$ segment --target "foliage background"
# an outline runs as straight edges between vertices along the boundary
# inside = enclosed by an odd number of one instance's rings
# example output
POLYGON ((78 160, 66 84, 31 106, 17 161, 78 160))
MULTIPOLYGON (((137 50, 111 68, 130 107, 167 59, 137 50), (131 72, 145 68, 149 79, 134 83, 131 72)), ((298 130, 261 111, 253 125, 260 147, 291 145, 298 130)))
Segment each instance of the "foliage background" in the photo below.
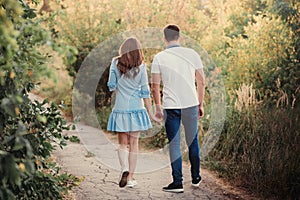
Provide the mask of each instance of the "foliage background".
MULTIPOLYGON (((300 183, 300 141, 299 124, 300 69, 299 65, 300 55, 300 3, 296 0, 209 0, 164 0, 129 0, 125 1, 111 0, 80 0, 76 1, 66 0, 49 1, 45 0, 39 5, 32 5, 24 10, 33 8, 38 9, 42 15, 37 16, 40 21, 39 26, 49 31, 40 33, 38 28, 30 27, 36 37, 40 36, 43 44, 51 38, 57 41, 50 45, 36 48, 28 55, 17 57, 24 59, 17 62, 26 64, 34 62, 34 66, 39 66, 39 73, 32 73, 29 78, 25 73, 11 72, 11 64, 2 64, 3 62, 8 63, 18 49, 27 52, 17 43, 18 27, 2 26, 1 46, 10 45, 13 50, 1 52, 1 66, 2 80, 10 80, 14 76, 23 81, 41 80, 41 89, 36 91, 42 96, 48 97, 57 103, 64 101, 67 108, 66 113, 70 116, 72 83, 85 57, 100 43, 121 32, 150 27, 162 27, 169 23, 175 23, 179 25, 183 33, 200 43, 213 59, 216 65, 214 72, 222 75, 226 89, 227 115, 220 139, 216 147, 203 162, 206 166, 218 171, 221 176, 265 198, 290 199, 299 199, 300 183), (79 51, 76 55, 76 62, 62 62, 68 60, 73 61, 76 50, 71 48, 61 48, 69 45, 75 47, 79 51), (40 60, 51 53, 51 61, 40 60), (51 80, 51 73, 52 77, 63 76, 55 81, 51 80), (39 62, 30 60, 37 57, 39 62), (53 53, 54 49, 58 54, 53 53)), ((98 112, 100 126, 105 128, 111 107, 111 95, 107 90, 106 84, 108 76, 107 70, 100 79, 96 92, 96 100, 95 105, 98 112)), ((202 121, 201 133, 206 134, 210 120, 210 91, 207 90, 205 98, 206 115, 202 121)), ((164 129, 156 137, 150 138, 149 144, 160 147, 165 143, 164 129)), ((146 64, 150 66, 153 56, 159 49, 145 49, 146 64)), ((106 57, 111 58, 117 55, 117 49, 105 53, 106 57)), ((1 99, 1 104, 8 102, 20 103, 17 99, 8 101, 1 99)), ((23 83, 15 82, 21 88, 28 88, 23 83)), ((26 42, 27 35, 21 40, 26 42)), ((211 69, 205 68, 206 72, 211 69)), ((103 67, 108 69, 109 65, 103 67)), ((11 3, 11 7, 16 6, 11 3)))
MULTIPOLYGON (((63 40, 77 47, 79 51, 77 62, 73 65, 75 73, 86 55, 100 43, 121 32, 150 27, 162 27, 169 23, 175 23, 179 25, 183 33, 200 43, 216 63, 215 72, 223 76, 227 95, 227 114, 224 127, 219 141, 214 150, 204 162, 207 166, 219 171, 220 175, 251 190, 265 197, 290 198, 298 197, 300 184, 299 175, 300 152, 299 145, 299 95, 300 88, 299 49, 300 43, 299 32, 299 2, 293 0, 289 1, 279 0, 232 0, 228 1, 220 0, 203 1, 191 0, 186 1, 174 0, 161 1, 157 0, 100 1, 91 1, 83 0, 76 2, 65 0, 59 4, 62 9, 56 19, 55 29, 63 40)), ((106 71, 99 82, 96 94, 96 107, 98 111, 100 127, 105 127, 110 109, 110 95, 105 86, 108 76, 106 71)), ((207 131, 210 120, 210 94, 208 90, 205 99, 206 115, 201 126, 203 134, 207 131)), ((161 147, 165 142, 163 128, 161 132, 146 142, 161 147)), ((146 63, 150 66, 153 56, 159 49, 145 49, 146 63)), ((105 52, 105 57, 111 58, 117 55, 117 51, 105 52)), ((206 68, 206 73, 211 69, 206 68)))

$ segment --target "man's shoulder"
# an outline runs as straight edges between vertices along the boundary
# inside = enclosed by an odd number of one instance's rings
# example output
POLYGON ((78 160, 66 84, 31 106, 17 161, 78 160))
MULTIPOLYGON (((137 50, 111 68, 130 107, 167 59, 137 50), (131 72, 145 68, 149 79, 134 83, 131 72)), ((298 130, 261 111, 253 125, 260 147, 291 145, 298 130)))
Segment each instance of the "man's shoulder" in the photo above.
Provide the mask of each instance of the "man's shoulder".
POLYGON ((163 51, 158 52, 154 57, 159 57, 165 54, 166 53, 164 49, 163 51))
POLYGON ((184 47, 183 47, 179 46, 181 47, 168 48, 161 51, 154 56, 157 57, 163 56, 170 53, 171 52, 184 51, 188 51, 192 50, 192 49, 184 47))
POLYGON ((182 53, 193 54, 197 54, 197 52, 193 49, 188 47, 184 47, 180 46, 181 47, 178 47, 166 49, 163 51, 161 52, 166 52, 166 53, 170 52, 174 52, 175 54, 175 52, 182 53))
POLYGON ((191 58, 194 57, 198 57, 199 55, 194 49, 186 47, 181 47, 181 46, 179 47, 169 48, 162 51, 158 53, 153 57, 156 59, 165 58, 166 56, 175 55, 187 56, 191 58))
POLYGON ((197 54, 197 53, 194 49, 187 47, 180 47, 177 49, 174 50, 182 51, 188 53, 190 53, 197 54))

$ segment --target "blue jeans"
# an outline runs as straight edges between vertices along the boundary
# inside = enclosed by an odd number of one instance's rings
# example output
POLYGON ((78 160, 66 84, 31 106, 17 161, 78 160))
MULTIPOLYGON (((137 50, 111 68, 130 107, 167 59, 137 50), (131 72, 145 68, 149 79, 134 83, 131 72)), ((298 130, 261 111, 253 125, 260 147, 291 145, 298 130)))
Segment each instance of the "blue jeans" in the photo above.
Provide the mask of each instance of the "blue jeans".
POLYGON ((198 106, 193 106, 195 107, 191 107, 183 109, 164 109, 165 122, 165 126, 167 135, 169 142, 169 147, 171 164, 172 170, 173 182, 177 184, 182 183, 182 157, 180 147, 180 128, 181 120, 184 127, 185 133, 186 142, 188 146, 189 152, 189 159, 191 166, 191 175, 193 179, 200 177, 200 149, 198 141, 198 106))

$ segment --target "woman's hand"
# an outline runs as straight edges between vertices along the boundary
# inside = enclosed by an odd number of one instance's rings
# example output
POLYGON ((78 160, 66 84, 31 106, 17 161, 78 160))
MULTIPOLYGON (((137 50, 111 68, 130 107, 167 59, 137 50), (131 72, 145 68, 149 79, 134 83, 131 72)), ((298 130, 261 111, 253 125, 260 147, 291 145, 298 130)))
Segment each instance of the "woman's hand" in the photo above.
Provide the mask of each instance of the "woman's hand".
POLYGON ((159 105, 156 105, 156 112, 154 115, 152 106, 151 102, 151 99, 149 98, 144 98, 144 102, 146 106, 148 112, 152 120, 153 119, 156 123, 160 124, 161 123, 163 119, 163 115, 161 109, 159 105))

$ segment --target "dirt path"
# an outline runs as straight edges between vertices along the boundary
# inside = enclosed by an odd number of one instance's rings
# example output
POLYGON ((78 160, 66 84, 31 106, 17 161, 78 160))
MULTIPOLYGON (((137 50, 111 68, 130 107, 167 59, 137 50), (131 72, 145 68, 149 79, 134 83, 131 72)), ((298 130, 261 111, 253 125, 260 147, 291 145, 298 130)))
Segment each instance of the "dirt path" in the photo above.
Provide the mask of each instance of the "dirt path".
POLYGON ((84 180, 74 191, 77 200, 124 199, 177 199, 236 199, 256 199, 248 196, 229 186, 224 184, 221 180, 216 178, 212 173, 205 169, 201 169, 201 175, 203 180, 199 188, 194 188, 190 187, 191 181, 188 163, 183 165, 184 182, 184 193, 176 194, 163 192, 161 188, 171 182, 171 172, 169 164, 164 163, 169 159, 160 152, 150 154, 141 154, 138 159, 137 174, 135 175, 138 185, 134 188, 118 188, 118 181, 120 173, 118 169, 119 165, 115 146, 107 139, 102 131, 88 126, 77 126, 77 131, 70 131, 66 133, 72 135, 77 135, 81 141, 79 144, 75 143, 70 143, 62 150, 59 149, 54 152, 54 155, 64 171, 71 173, 80 177, 85 176, 84 180))

